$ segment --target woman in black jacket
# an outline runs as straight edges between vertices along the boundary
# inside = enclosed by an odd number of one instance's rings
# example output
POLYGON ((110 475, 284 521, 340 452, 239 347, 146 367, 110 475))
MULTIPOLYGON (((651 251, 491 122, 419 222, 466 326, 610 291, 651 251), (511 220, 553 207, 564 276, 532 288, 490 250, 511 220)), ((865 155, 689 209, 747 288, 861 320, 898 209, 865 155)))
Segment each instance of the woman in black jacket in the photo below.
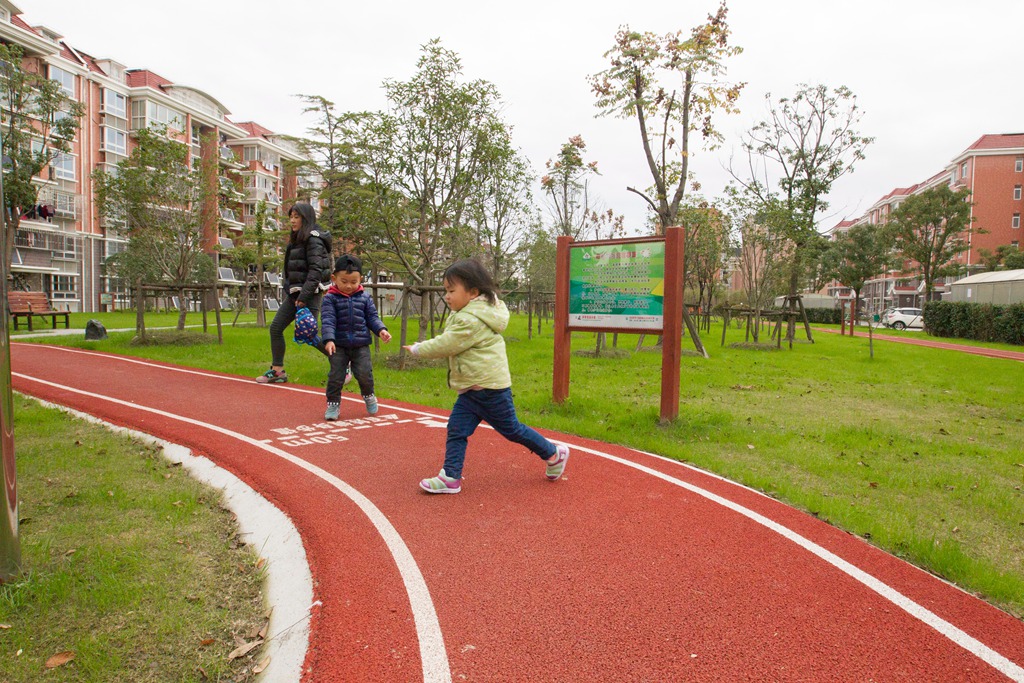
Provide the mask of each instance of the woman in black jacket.
MULTIPOLYGON (((272 365, 268 371, 255 380, 261 383, 287 383, 287 375, 283 368, 286 345, 283 332, 295 319, 297 310, 306 306, 316 317, 319 313, 323 291, 329 285, 332 266, 331 235, 316 223, 316 213, 311 205, 299 202, 293 205, 288 214, 291 231, 285 255, 284 282, 286 289, 284 299, 270 326, 272 365)), ((317 348, 326 354, 321 343, 317 348)))

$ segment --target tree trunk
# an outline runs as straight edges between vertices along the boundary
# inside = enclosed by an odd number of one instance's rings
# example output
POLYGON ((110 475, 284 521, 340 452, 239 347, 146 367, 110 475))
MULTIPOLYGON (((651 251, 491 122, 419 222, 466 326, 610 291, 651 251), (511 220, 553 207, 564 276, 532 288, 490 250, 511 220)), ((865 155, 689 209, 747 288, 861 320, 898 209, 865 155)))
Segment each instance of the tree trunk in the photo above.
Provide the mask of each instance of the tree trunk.
MULTIPOLYGON (((186 290, 182 289, 179 292, 179 315, 177 325, 177 331, 185 331, 185 326, 187 310, 186 290)), ((216 295, 215 291, 214 295, 216 295)))
POLYGON ((146 339, 146 334, 144 314, 145 304, 145 296, 141 280, 136 283, 136 336, 143 343, 146 339))
MULTIPOLYGON (((8 212, 6 227, 6 241, 4 258, 7 265, 8 273, 10 273, 10 269, 17 231, 20 224, 20 214, 16 209, 8 212)), ((4 204, 1 209, 5 210, 11 208, 4 204)))

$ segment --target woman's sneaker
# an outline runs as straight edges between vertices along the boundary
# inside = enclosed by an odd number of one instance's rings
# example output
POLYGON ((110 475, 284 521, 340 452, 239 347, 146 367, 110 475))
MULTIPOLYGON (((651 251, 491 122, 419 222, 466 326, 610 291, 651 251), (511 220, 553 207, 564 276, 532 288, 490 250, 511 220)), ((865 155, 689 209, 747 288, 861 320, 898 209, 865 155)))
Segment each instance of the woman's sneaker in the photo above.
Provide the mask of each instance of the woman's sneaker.
POLYGON ((564 472, 565 467, 570 454, 569 448, 564 445, 557 445, 555 454, 546 460, 547 465, 546 472, 546 477, 550 480, 554 481, 560 478, 564 472))
POLYGON ((378 402, 374 394, 373 394, 363 396, 364 401, 366 406, 367 413, 371 415, 378 413, 378 402))
POLYGON ((286 372, 283 370, 277 371, 272 368, 265 373, 256 378, 257 383, 286 383, 288 379, 286 372))
POLYGON ((340 410, 340 402, 328 402, 324 417, 325 420, 330 421, 335 421, 339 418, 340 410))
POLYGON ((448 477, 443 468, 437 477, 421 480, 419 485, 421 489, 429 493, 436 494, 458 494, 461 490, 461 479, 455 479, 448 477))

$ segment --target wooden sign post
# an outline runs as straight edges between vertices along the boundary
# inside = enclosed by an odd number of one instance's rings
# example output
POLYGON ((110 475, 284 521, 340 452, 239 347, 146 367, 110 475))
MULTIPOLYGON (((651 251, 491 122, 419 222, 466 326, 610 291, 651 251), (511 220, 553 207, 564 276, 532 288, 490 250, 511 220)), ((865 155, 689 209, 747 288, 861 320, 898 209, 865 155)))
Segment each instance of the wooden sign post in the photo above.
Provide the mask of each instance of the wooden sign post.
POLYGON ((562 236, 557 240, 554 340, 553 401, 561 404, 569 395, 571 332, 576 331, 654 334, 662 335, 662 375, 660 419, 665 422, 678 418, 682 326, 684 231, 682 227, 667 228, 663 237, 610 240, 573 243, 572 237, 562 236))

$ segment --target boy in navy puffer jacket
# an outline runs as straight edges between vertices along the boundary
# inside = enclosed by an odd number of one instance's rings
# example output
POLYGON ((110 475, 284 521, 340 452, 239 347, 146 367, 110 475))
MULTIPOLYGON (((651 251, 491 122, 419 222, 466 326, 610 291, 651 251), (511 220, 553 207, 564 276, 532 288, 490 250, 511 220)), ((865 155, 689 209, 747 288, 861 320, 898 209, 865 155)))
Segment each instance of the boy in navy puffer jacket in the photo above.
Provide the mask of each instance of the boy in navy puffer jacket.
POLYGON ((368 413, 372 415, 379 409, 375 395, 370 348, 373 334, 377 334, 384 343, 390 342, 391 335, 379 317, 371 297, 366 293, 361 284, 362 262, 355 256, 344 254, 335 261, 331 284, 323 300, 321 316, 321 336, 331 363, 326 392, 327 401, 326 420, 337 420, 340 412, 340 396, 347 368, 351 362, 351 372, 357 381, 368 413))

